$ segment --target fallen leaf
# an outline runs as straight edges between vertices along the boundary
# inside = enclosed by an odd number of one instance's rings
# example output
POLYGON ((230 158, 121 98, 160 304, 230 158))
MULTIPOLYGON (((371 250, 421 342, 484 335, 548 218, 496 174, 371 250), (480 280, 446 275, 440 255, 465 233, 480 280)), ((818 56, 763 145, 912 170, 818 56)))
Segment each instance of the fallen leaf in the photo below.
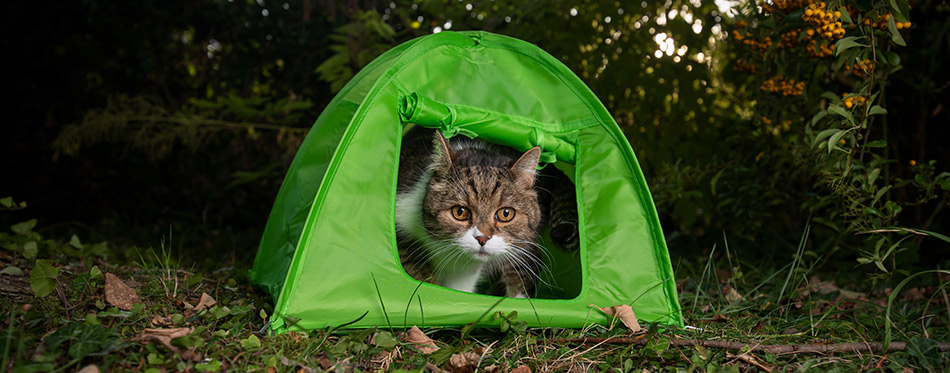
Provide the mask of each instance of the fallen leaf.
POLYGON ((180 350, 176 347, 171 345, 171 340, 175 338, 185 336, 191 333, 195 329, 191 327, 186 328, 179 328, 161 329, 147 328, 143 330, 141 334, 134 339, 135 341, 146 342, 157 342, 162 344, 176 352, 180 350))
POLYGON ((106 300, 108 303, 121 309, 126 311, 131 310, 133 305, 137 303, 141 303, 134 289, 128 286, 117 277, 110 273, 105 273, 105 284, 104 288, 106 300))
MULTIPOLYGON (((281 355, 279 359, 282 365, 294 368, 294 371, 299 372, 311 373, 316 372, 316 370, 308 366, 301 364, 297 361, 288 358, 281 355)), ((276 368, 275 371, 276 373, 276 368)))
POLYGON ((744 300, 744 297, 728 284, 722 286, 721 290, 725 297, 728 302, 734 302, 744 300))
POLYGON ((14 276, 25 276, 25 274, 20 268, 13 266, 8 266, 1 270, 0 269, 0 274, 14 276))
POLYGON ((479 355, 472 352, 454 353, 449 359, 449 363, 455 370, 459 370, 470 367, 475 368, 479 360, 479 355))
POLYGON ((850 299, 868 300, 867 295, 864 293, 843 289, 837 286, 833 282, 827 281, 822 281, 816 276, 812 276, 808 282, 812 284, 811 288, 821 294, 827 294, 835 292, 839 292, 841 298, 850 299))
POLYGON ((725 282, 731 279, 732 279, 733 275, 731 271, 725 269, 721 269, 717 268, 715 271, 717 276, 720 281, 725 282))
POLYGON ((157 326, 167 326, 172 324, 171 320, 167 317, 164 316, 154 315, 150 321, 152 325, 157 326))
POLYGON ((500 369, 496 364, 492 364, 484 368, 484 371, 488 373, 494 373, 500 370, 500 369))
POLYGON ((609 307, 598 307, 592 304, 590 306, 596 307, 606 314, 617 318, 634 333, 641 333, 643 331, 630 305, 625 304, 609 307))
POLYGON ((194 308, 195 311, 199 311, 203 309, 209 308, 217 304, 216 300, 214 299, 206 293, 202 293, 198 303, 194 308))
POLYGON ((526 365, 521 365, 511 371, 511 373, 531 373, 531 372, 530 368, 526 365))
POLYGON ((767 373, 770 373, 777 368, 775 367, 763 362, 755 356, 750 353, 743 353, 737 354, 727 353, 727 357, 740 360, 752 365, 767 373))
POLYGON ((100 370, 97 365, 93 364, 90 364, 77 371, 77 373, 98 373, 101 371, 100 370))
POLYGON ((431 354, 439 349, 433 340, 424 334, 415 324, 406 334, 406 341, 412 344, 421 352, 427 354, 431 354))

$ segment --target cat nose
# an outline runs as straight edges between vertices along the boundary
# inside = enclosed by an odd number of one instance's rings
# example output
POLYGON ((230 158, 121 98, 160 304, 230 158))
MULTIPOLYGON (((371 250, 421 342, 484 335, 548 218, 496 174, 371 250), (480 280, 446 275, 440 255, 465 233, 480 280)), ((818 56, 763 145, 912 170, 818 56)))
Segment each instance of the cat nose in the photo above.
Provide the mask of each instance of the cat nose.
POLYGON ((491 237, 489 236, 481 235, 479 236, 475 236, 475 238, 481 246, 484 246, 491 237))

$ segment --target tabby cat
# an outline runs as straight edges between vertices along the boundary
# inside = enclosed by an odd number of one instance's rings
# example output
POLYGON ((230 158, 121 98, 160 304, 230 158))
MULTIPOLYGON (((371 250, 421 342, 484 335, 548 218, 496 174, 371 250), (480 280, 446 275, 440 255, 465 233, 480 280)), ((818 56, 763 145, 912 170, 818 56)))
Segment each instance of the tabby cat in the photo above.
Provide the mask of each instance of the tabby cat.
POLYGON ((573 184, 568 180, 560 180, 547 188, 536 185, 540 175, 537 170, 541 151, 537 146, 521 154, 486 142, 459 137, 449 142, 439 132, 419 129, 406 134, 401 151, 395 216, 400 258, 404 269, 414 278, 461 291, 486 293, 523 298, 533 294, 542 265, 541 248, 537 243, 543 220, 558 220, 563 224, 552 224, 551 235, 562 247, 577 249, 576 208, 573 202, 573 184), (565 187, 570 184, 568 203, 560 202, 566 198, 551 198, 549 190, 565 187), (566 211, 567 219, 548 219, 548 210, 552 207, 566 211))

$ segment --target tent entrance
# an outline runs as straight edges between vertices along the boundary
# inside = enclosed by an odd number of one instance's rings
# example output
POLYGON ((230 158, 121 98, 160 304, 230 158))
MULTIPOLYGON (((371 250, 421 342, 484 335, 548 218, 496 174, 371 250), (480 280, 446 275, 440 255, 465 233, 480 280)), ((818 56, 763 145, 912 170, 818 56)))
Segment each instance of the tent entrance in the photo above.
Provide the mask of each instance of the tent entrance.
MULTIPOLYGON (((538 258, 543 263, 539 271, 535 291, 529 297, 539 299, 573 299, 579 295, 583 286, 580 255, 581 249, 569 251, 561 247, 549 235, 550 212, 546 211, 547 221, 542 221, 541 231, 536 243, 542 248, 538 258)), ((558 173, 558 181, 573 182, 575 167, 564 162, 557 162, 553 164, 546 164, 542 162, 542 177, 553 177, 553 173, 558 173)), ((411 123, 406 125, 403 134, 403 144, 410 142, 417 146, 421 143, 426 144, 433 133, 411 123)), ((497 278, 490 278, 488 283, 482 283, 476 291, 480 294, 502 295, 504 291, 497 278)), ((398 248, 395 253, 395 263, 400 263, 400 270, 409 277, 413 277, 403 267, 398 248)), ((512 154, 520 152, 504 145, 495 143, 496 145, 510 149, 512 154)), ((546 198, 542 198, 542 204, 550 202, 546 198)), ((539 190, 539 193, 551 193, 546 190, 539 190)), ((545 206, 541 209, 549 210, 549 206, 545 206)), ((398 240, 392 246, 398 247, 398 240)), ((426 280, 421 277, 414 280, 426 280)), ((576 192, 572 199, 577 199, 576 192)), ((411 266, 420 265, 412 262, 411 266)), ((579 219, 576 215, 572 219, 579 219)))

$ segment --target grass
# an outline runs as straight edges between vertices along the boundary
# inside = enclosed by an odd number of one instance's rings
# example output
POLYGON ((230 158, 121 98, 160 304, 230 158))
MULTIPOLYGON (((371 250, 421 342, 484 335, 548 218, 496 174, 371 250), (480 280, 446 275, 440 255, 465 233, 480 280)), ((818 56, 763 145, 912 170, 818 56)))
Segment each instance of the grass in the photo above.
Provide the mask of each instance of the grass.
MULTIPOLYGON (((261 333, 272 310, 270 299, 249 284, 245 269, 213 268, 203 271, 182 267, 183 258, 176 258, 165 240, 157 249, 137 249, 139 261, 124 266, 111 262, 108 252, 84 253, 64 241, 43 239, 35 257, 22 250, 25 231, 19 233, 0 235, 3 298, 0 302, 0 370, 19 372, 50 371, 76 371, 91 364, 105 371, 363 371, 392 370, 509 371, 524 365, 532 371, 719 371, 792 370, 853 371, 948 370, 948 352, 940 352, 938 342, 950 340, 950 307, 946 303, 944 271, 922 273, 899 284, 900 289, 864 281, 865 277, 813 272, 818 259, 803 253, 806 232, 787 266, 769 266, 724 241, 721 249, 692 262, 680 261, 676 280, 687 322, 699 330, 686 330, 646 324, 647 334, 634 340, 619 322, 612 327, 596 325, 584 329, 526 328, 517 319, 534 315, 498 314, 507 321, 499 328, 432 328, 423 330, 441 349, 428 355, 406 340, 400 324, 360 330, 293 332, 274 336, 261 333), (884 342, 890 333, 894 341, 907 342, 904 351, 824 354, 729 350, 709 347, 724 340, 752 345, 809 345, 851 342, 884 342), (112 273, 135 290, 141 302, 126 311, 111 305, 104 295, 104 273, 112 273), (40 299, 30 289, 30 272, 37 258, 51 259, 58 271, 55 290, 40 299), (143 337, 150 328, 172 329, 189 328, 183 335, 164 343, 143 337), (203 293, 213 297, 217 304, 203 309, 195 308, 203 293), (712 341, 706 346, 676 344, 685 339, 712 341), (625 343, 593 338, 628 338, 625 343), (588 338, 591 343, 577 343, 578 338, 588 338)), ((841 263, 846 273, 854 264, 841 263)))

